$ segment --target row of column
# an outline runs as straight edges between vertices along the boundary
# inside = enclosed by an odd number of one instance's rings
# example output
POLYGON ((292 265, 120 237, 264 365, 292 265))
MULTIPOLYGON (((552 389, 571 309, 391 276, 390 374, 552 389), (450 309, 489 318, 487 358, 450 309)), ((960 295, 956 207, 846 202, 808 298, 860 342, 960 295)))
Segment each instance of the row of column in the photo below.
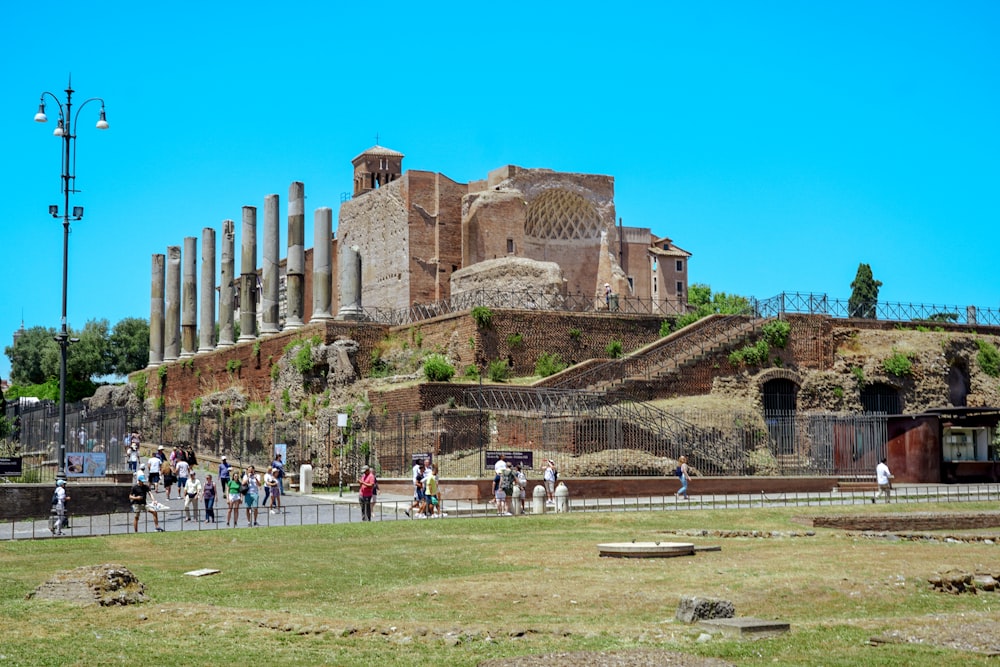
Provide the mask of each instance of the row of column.
MULTIPOLYGON (((265 197, 262 284, 258 285, 257 260, 257 208, 245 205, 242 210, 240 276, 234 274, 234 221, 226 219, 222 224, 221 280, 219 287, 219 336, 215 344, 215 298, 216 230, 207 227, 202 230, 201 287, 199 300, 197 273, 197 237, 186 237, 182 246, 168 246, 166 254, 152 255, 150 318, 149 367, 189 357, 257 338, 257 293, 261 292, 261 336, 281 332, 279 321, 279 196, 271 194, 265 197), (240 301, 240 338, 234 342, 234 304, 237 293, 240 301)), ((286 264, 286 288, 287 314, 284 329, 289 330, 303 326, 305 290, 304 184, 295 181, 289 188, 288 224, 288 254, 286 264)), ((332 319, 332 208, 324 207, 315 211, 314 233, 312 323, 332 319)), ((363 315, 360 305, 360 256, 355 246, 342 253, 340 292, 342 307, 337 319, 360 319, 363 315)))

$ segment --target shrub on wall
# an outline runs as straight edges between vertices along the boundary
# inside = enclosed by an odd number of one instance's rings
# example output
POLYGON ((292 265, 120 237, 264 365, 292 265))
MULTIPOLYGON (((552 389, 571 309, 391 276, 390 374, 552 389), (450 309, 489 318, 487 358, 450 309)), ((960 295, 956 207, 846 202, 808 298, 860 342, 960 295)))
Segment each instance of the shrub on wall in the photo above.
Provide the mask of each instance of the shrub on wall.
POLYGON ((1000 352, 997 347, 988 341, 980 339, 976 341, 979 348, 977 356, 977 362, 981 370, 988 375, 992 377, 1000 377, 1000 352))
POLYGON ((470 313, 479 328, 488 328, 492 322, 493 313, 488 307, 482 306, 477 306, 471 309, 470 313))
POLYGON ((768 359, 770 346, 766 340, 762 338, 752 345, 748 345, 731 353, 728 358, 729 362, 735 366, 747 365, 748 366, 762 366, 768 359))
POLYGON ((454 367, 440 354, 431 354, 424 360, 423 371, 425 376, 429 381, 446 382, 450 380, 454 375, 455 371, 454 367))
POLYGON ((535 370, 536 374, 542 377, 547 377, 563 370, 567 367, 567 363, 562 360, 561 356, 557 353, 542 353, 537 360, 535 364, 535 370))
POLYGON ((912 374, 912 363, 908 355, 894 349, 894 353, 889 357, 883 361, 882 365, 884 370, 890 374, 899 377, 907 376, 912 374))
POLYGON ((519 347, 523 344, 523 335, 519 333, 515 333, 511 334, 507 337, 507 343, 510 348, 514 348, 519 347))
POLYGON ((623 353, 623 346, 620 340, 612 340, 606 345, 605 350, 606 356, 613 359, 620 358, 623 353))
POLYGON ((783 349, 787 345, 790 334, 790 324, 782 320, 774 320, 765 324, 762 328, 764 338, 771 346, 783 349))
POLYGON ((495 382, 504 382, 508 379, 510 372, 510 368, 506 360, 499 359, 490 362, 488 367, 487 374, 490 379, 495 382))

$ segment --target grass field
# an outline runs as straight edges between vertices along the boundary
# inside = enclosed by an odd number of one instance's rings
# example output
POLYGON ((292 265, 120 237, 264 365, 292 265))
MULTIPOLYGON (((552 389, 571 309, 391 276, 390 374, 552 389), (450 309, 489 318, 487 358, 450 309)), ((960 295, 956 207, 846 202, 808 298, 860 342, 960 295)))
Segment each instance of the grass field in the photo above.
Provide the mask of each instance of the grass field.
MULTIPOLYGON (((821 528, 809 537, 800 519, 816 514, 937 510, 924 505, 580 514, 500 519, 424 521, 138 535, 0 543, 0 665, 94 665, 117 664, 198 665, 272 661, 282 665, 474 665, 485 659, 558 651, 665 648, 696 656, 718 657, 742 665, 885 665, 996 664, 987 657, 934 644, 950 634, 1000 626, 1000 592, 955 596, 933 592, 925 581, 935 570, 998 571, 1000 545, 875 539, 821 528), (147 586, 148 604, 110 608, 26 599, 26 595, 55 572, 99 563, 125 564, 147 586), (672 620, 681 594, 732 599, 738 615, 790 621, 792 632, 776 639, 697 641, 700 631, 672 620), (598 542, 631 541, 687 541, 723 548, 691 557, 647 560, 598 558, 598 542), (663 531, 677 529, 782 530, 782 536, 761 538, 679 538, 663 531), (891 635, 931 637, 930 642, 870 645, 870 637, 891 635), (182 574, 196 568, 220 568, 221 574, 198 578, 182 574)), ((988 504, 942 505, 942 511, 996 509, 988 504)))

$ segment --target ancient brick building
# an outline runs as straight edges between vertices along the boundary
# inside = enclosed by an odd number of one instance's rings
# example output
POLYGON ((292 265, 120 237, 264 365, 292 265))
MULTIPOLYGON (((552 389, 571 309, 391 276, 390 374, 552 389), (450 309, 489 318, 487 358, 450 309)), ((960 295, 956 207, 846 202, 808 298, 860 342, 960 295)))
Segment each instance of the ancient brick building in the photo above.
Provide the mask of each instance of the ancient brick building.
POLYGON ((376 145, 354 158, 354 197, 341 205, 336 242, 340 252, 356 247, 362 262, 361 290, 364 307, 405 308, 415 303, 429 303, 450 297, 452 273, 487 260, 515 258, 554 263, 560 271, 563 293, 585 295, 609 306, 604 297, 607 283, 616 303, 631 299, 629 311, 680 312, 686 303, 689 253, 675 246, 669 238, 656 238, 648 228, 616 225, 613 176, 570 173, 508 165, 490 172, 486 179, 461 184, 440 173, 416 170, 402 171, 402 153, 376 145))

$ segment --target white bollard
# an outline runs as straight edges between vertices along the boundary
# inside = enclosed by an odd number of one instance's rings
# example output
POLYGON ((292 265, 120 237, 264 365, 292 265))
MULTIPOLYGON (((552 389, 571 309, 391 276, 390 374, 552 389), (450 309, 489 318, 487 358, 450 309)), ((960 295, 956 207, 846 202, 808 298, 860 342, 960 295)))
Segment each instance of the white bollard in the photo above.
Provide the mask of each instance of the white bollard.
POLYGON ((300 494, 307 495, 312 493, 313 479, 313 467, 309 464, 304 464, 300 466, 299 477, 299 490, 300 494))
POLYGON ((569 493, 568 489, 563 482, 559 482, 554 492, 556 507, 556 512, 569 512, 569 493))
POLYGON ((546 507, 545 500, 546 502, 546 492, 543 484, 537 484, 534 488, 532 494, 532 514, 544 514, 546 507))

